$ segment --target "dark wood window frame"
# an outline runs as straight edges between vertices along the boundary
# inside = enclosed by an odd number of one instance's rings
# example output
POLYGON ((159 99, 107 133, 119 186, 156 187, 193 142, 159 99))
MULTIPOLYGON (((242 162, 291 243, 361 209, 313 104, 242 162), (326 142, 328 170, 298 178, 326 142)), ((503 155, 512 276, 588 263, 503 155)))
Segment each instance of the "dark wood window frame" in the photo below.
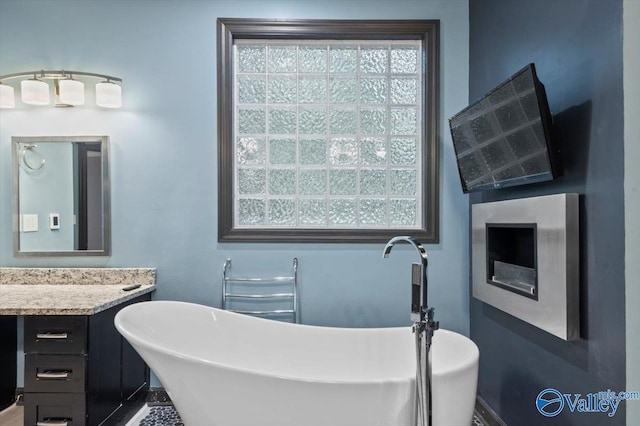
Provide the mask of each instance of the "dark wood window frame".
POLYGON ((395 235, 411 235, 426 243, 439 243, 439 237, 439 71, 439 20, 274 20, 221 18, 217 20, 218 126, 218 240, 222 242, 352 242, 356 243, 385 242, 395 235), (389 228, 381 229, 334 228, 234 228, 234 163, 233 118, 234 111, 233 96, 234 90, 233 47, 235 39, 276 39, 397 40, 422 40, 423 68, 421 72, 423 82, 422 99, 423 107, 422 128, 423 152, 422 229, 389 228))

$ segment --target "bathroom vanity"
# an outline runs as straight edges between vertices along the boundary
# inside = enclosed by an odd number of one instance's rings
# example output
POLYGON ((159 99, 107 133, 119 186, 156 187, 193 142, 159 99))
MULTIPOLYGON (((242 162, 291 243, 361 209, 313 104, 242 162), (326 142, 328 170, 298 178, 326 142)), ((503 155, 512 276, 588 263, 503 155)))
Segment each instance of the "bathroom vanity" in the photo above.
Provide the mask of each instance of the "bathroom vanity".
MULTIPOLYGON (((136 352, 116 330, 113 321, 118 311, 128 305, 151 299, 151 294, 155 289, 155 270, 123 269, 60 269, 29 268, 28 278, 14 274, 23 274, 27 268, 0 268, 0 315, 4 318, 24 316, 24 425, 50 424, 71 426, 86 425, 90 426, 117 424, 142 405, 149 385, 149 369, 136 352), (126 291, 132 284, 138 287, 126 291)), ((13 344, 14 360, 16 350, 13 344)))

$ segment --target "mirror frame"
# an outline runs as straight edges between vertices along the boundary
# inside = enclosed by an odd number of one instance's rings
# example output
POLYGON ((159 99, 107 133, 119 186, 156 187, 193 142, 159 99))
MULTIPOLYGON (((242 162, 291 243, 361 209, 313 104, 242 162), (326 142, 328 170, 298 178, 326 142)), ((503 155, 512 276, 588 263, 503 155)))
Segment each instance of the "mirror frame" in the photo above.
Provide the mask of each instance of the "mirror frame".
POLYGON ((12 189, 13 195, 12 199, 13 209, 12 220, 14 257, 44 257, 77 256, 111 256, 111 214, 109 166, 109 136, 13 136, 11 145, 12 149, 13 182, 12 189), (80 142, 101 143, 102 191, 102 205, 103 223, 102 232, 103 246, 101 250, 78 250, 56 251, 20 251, 19 208, 20 204, 19 191, 19 158, 18 149, 20 144, 29 143, 54 143, 57 142, 67 142, 76 143, 80 142))

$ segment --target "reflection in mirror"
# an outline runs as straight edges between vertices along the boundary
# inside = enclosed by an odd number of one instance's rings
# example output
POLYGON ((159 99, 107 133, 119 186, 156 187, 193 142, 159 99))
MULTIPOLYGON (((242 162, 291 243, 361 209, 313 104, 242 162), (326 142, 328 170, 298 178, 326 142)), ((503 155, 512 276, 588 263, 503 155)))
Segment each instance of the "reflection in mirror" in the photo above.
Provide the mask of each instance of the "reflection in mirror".
POLYGON ((12 137, 13 167, 13 219, 14 253, 18 256, 105 256, 110 254, 110 210, 107 136, 69 136, 65 137, 12 137))

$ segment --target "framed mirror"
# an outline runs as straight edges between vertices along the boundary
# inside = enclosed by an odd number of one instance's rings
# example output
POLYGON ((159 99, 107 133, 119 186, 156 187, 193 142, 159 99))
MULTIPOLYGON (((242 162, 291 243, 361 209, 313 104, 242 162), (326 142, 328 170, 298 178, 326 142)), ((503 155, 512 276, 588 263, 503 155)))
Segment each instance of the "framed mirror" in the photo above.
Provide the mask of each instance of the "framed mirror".
POLYGON ((109 136, 48 136, 26 137, 12 137, 13 189, 13 230, 14 254, 20 257, 33 256, 109 256, 111 251, 109 170, 108 163, 109 136))

